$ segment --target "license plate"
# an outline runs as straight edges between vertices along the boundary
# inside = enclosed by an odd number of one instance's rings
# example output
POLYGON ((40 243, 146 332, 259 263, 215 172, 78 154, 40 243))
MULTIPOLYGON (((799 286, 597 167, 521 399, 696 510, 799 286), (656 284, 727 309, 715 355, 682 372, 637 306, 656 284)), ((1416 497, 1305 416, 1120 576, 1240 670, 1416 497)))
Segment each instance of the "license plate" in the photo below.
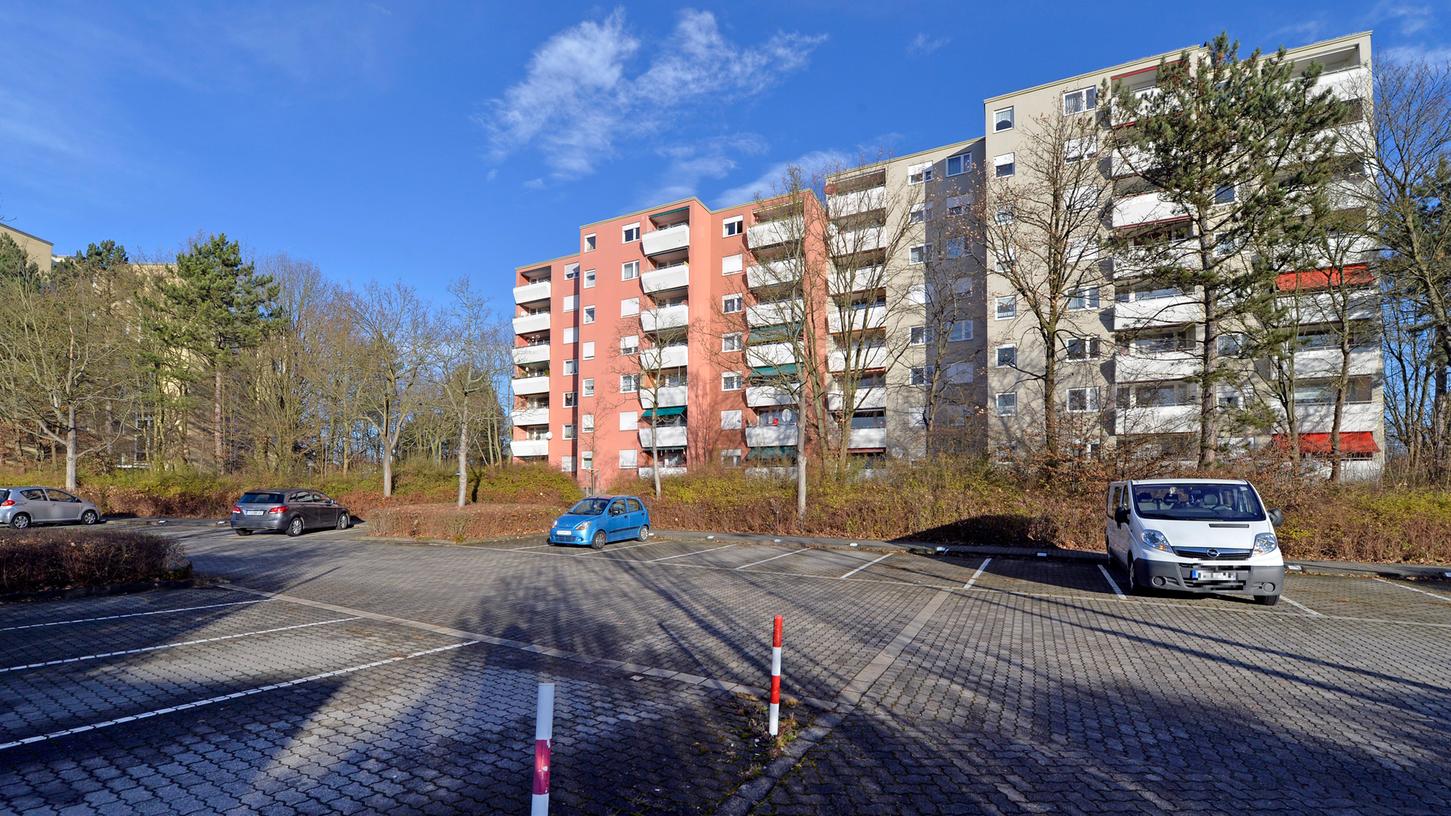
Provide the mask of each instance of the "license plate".
POLYGON ((1208 581, 1227 581, 1236 579, 1236 574, 1232 572, 1218 571, 1209 571, 1192 569, 1190 575, 1191 580, 1208 581))
POLYGON ((264 514, 264 511, 260 510, 247 510, 243 513, 248 516, 260 516, 264 514))

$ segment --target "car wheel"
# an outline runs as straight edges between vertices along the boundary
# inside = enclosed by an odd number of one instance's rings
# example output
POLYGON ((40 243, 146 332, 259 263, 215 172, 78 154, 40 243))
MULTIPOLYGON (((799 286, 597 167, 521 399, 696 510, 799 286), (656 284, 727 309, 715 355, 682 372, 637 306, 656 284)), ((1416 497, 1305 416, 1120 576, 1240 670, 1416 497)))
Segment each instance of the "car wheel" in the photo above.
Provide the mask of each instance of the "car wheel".
POLYGON ((651 535, 651 531, 649 525, 642 525, 638 533, 638 540, 643 541, 641 542, 648 540, 651 535))
POLYGON ((592 549, 601 550, 605 547, 607 541, 607 537, 605 532, 601 530, 596 532, 593 537, 591 544, 592 549))
POLYGON ((1129 556, 1127 565, 1128 581, 1128 594, 1132 595, 1143 594, 1143 588, 1138 574, 1139 570, 1136 560, 1129 556))
POLYGON ((338 517, 336 529, 341 530, 348 530, 351 526, 351 520, 349 514, 345 513, 341 513, 338 517))
POLYGON ((247 536, 251 534, 252 530, 239 528, 234 530, 235 534, 239 536, 247 536))
POLYGON ((12 517, 11 522, 12 529, 27 529, 31 524, 31 519, 29 515, 24 513, 19 513, 12 517))
POLYGON ((97 512, 93 510, 86 510, 81 516, 80 520, 83 525, 95 525, 99 520, 99 516, 97 512))
POLYGON ((304 531, 304 525, 303 520, 299 515, 290 521, 286 529, 286 534, 291 537, 301 536, 304 531))
POLYGON ((1254 597, 1255 602, 1260 605, 1269 606, 1275 606, 1280 600, 1280 595, 1260 595, 1254 597))

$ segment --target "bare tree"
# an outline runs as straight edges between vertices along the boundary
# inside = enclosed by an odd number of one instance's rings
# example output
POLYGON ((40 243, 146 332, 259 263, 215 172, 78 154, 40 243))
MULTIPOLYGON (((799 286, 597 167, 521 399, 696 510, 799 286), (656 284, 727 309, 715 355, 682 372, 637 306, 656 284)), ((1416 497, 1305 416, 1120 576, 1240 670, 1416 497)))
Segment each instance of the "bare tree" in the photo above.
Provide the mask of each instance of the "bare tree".
POLYGON ((465 278, 449 286, 454 302, 446 319, 448 330, 441 352, 443 356, 443 374, 442 391, 447 415, 451 418, 456 429, 457 487, 456 506, 463 507, 467 502, 469 471, 469 457, 475 446, 470 434, 480 423, 487 423, 502 412, 494 386, 506 377, 513 363, 509 355, 509 336, 493 318, 484 300, 470 289, 465 278))

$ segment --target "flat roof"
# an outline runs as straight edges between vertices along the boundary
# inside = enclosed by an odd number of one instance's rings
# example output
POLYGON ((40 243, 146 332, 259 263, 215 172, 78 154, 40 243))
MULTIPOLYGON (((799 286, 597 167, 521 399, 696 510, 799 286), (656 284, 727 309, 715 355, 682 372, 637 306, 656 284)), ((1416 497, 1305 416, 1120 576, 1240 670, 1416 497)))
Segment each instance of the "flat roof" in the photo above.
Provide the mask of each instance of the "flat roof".
POLYGON ((53 242, 0 221, 0 229, 19 234, 31 239, 37 241, 53 248, 54 244, 53 242))
POLYGON ((923 149, 910 153, 883 159, 879 161, 843 170, 827 177, 832 180, 862 173, 879 168, 884 168, 891 164, 919 157, 926 154, 946 150, 954 150, 972 146, 980 142, 984 141, 985 137, 979 136, 960 141, 923 149))

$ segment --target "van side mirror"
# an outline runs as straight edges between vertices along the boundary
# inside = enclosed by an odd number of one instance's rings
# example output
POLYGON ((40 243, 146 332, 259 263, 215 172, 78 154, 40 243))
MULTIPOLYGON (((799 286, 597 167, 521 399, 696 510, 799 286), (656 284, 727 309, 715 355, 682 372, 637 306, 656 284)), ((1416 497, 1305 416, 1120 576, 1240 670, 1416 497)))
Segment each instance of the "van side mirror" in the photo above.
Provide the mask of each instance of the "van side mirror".
POLYGON ((1284 523, 1284 515, 1281 509, 1275 508, 1268 511, 1268 517, 1273 527, 1278 528, 1284 523))
POLYGON ((1129 508, 1121 506, 1115 509, 1114 517, 1118 526, 1123 526, 1129 523, 1130 519, 1129 508))

